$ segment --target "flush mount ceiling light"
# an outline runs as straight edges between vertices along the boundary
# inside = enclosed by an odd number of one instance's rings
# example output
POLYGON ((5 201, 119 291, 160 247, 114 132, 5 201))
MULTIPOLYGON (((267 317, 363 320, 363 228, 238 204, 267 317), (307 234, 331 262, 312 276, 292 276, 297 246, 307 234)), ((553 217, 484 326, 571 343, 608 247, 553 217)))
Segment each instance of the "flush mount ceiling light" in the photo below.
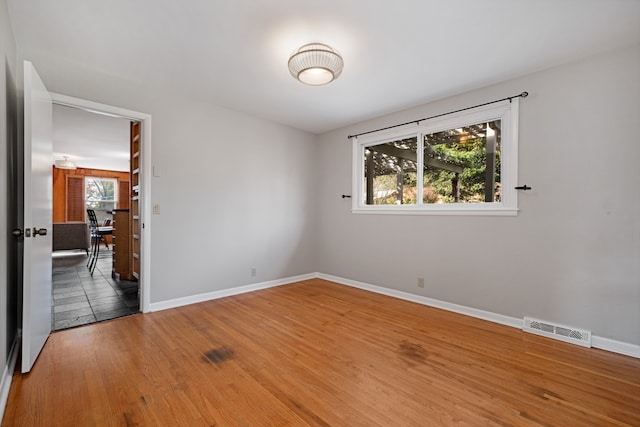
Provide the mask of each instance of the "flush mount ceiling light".
POLYGON ((343 69, 344 61, 338 52, 329 46, 321 43, 311 43, 303 46, 293 53, 289 59, 288 64, 289 70, 292 76, 303 83, 310 85, 323 85, 331 82, 339 77, 343 69))
POLYGON ((56 168, 60 169, 64 169, 73 170, 77 169, 77 165, 73 162, 69 160, 68 156, 63 156, 63 160, 56 160, 55 163, 56 168))

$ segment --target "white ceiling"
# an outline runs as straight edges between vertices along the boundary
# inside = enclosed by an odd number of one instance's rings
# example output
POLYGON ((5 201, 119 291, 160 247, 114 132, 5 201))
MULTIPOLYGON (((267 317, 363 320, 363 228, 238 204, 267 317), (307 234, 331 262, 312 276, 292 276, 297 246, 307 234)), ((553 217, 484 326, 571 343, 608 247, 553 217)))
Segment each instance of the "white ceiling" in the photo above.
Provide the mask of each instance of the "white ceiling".
POLYGON ((133 0, 7 0, 18 47, 26 55, 38 52, 57 56, 113 75, 160 88, 172 87, 175 91, 315 133, 320 133, 367 119, 602 52, 640 43, 640 1, 636 0, 327 0, 314 2, 299 0, 133 0), (303 44, 318 41, 331 45, 343 54, 345 63, 343 75, 329 86, 309 87, 293 80, 286 69, 289 55, 303 44))
POLYGON ((78 109, 54 104, 53 111, 53 160, 62 159, 65 155, 79 167, 121 171, 129 171, 130 143, 130 124, 129 120, 97 114, 78 109))

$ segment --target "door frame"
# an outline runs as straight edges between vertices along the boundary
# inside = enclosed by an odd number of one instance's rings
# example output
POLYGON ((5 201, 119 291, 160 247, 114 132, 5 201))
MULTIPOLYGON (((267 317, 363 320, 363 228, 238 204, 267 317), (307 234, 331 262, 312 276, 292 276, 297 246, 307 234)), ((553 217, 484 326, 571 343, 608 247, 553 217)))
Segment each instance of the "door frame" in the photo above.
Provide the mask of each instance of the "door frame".
POLYGON ((150 311, 150 262, 151 256, 150 245, 151 223, 151 177, 152 173, 151 153, 152 149, 151 138, 151 115, 144 113, 64 95, 50 92, 54 104, 81 109, 89 112, 137 121, 141 122, 141 134, 142 138, 140 187, 141 199, 140 214, 142 219, 141 240, 141 272, 139 280, 140 286, 140 312, 146 313, 150 311))

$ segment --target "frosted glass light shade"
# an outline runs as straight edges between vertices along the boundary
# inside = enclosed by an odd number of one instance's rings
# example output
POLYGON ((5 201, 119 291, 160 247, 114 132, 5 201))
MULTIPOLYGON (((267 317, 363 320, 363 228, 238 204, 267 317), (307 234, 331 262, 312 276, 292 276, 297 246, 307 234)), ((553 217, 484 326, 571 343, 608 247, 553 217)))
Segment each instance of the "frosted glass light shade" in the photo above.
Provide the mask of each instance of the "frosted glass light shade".
POLYGON ((323 85, 329 83, 339 77, 342 72, 344 64, 343 60, 339 53, 334 49, 327 45, 319 43, 311 43, 303 46, 291 55, 288 64, 289 70, 292 76, 303 83, 310 85, 323 85))
POLYGON ((55 163, 56 168, 61 169, 73 170, 77 169, 77 165, 73 162, 69 160, 68 156, 63 156, 63 160, 56 160, 55 163))

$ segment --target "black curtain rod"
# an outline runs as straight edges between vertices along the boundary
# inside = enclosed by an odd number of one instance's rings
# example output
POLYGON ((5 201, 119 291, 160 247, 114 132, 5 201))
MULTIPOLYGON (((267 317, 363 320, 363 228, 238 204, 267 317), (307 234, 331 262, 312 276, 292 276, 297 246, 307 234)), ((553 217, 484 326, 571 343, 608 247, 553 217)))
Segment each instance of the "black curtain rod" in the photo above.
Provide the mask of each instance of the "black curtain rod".
POLYGON ((528 96, 528 92, 525 91, 519 94, 501 99, 488 102, 465 108, 424 118, 382 128, 365 132, 360 133, 348 136, 348 139, 359 136, 377 132, 394 128, 403 126, 414 123, 419 124, 420 122, 459 112, 492 104, 508 100, 511 102, 512 99, 522 97, 520 98, 524 98, 528 96))

